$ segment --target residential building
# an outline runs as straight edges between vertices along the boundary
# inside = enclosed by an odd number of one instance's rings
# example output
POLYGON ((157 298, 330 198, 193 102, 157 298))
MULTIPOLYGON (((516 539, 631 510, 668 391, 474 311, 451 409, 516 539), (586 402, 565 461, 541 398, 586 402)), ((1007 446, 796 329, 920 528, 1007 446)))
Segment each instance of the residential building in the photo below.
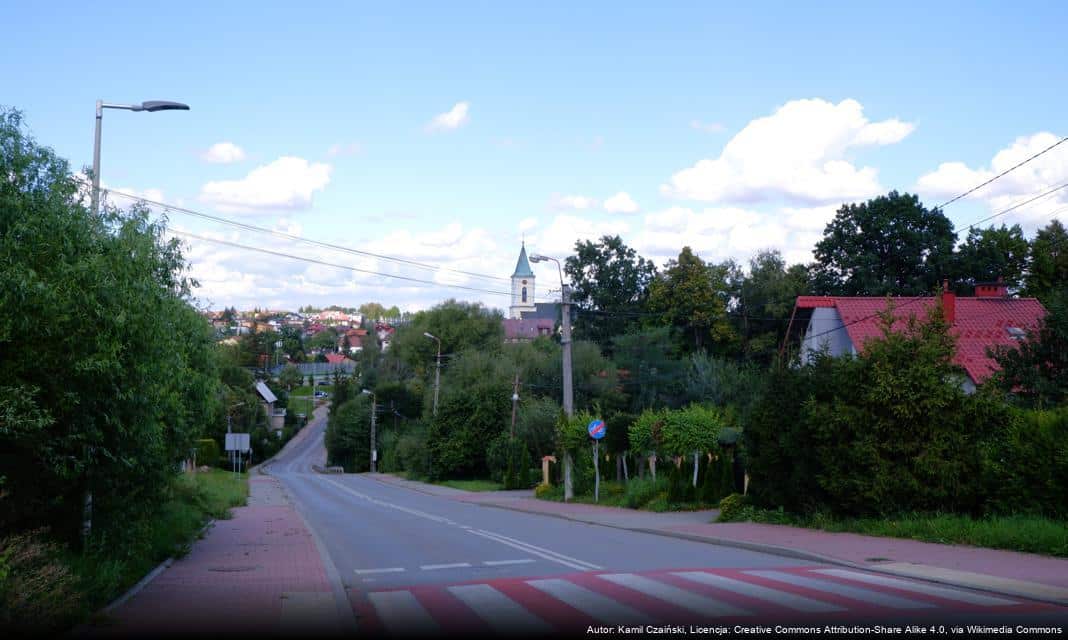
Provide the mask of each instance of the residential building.
POLYGON ((504 341, 510 343, 530 341, 538 337, 551 337, 555 327, 555 321, 547 318, 534 318, 530 319, 522 318, 507 318, 502 321, 505 336, 504 341))
POLYGON ((269 430, 273 430, 279 438, 282 436, 286 413, 286 409, 282 408, 277 408, 273 405, 278 399, 262 380, 255 383, 255 389, 260 397, 267 416, 269 430))
MULTIPOLYGON (((1035 298, 1013 298, 1008 296, 1007 287, 1001 281, 990 283, 976 283, 975 297, 958 297, 945 286, 941 296, 890 298, 894 306, 895 328, 903 328, 909 317, 913 315, 922 320, 940 303, 952 335, 957 339, 957 349, 953 361, 967 372, 961 387, 970 394, 997 370, 997 363, 987 355, 987 350, 1001 346, 1012 346, 1025 339, 1028 331, 1036 329, 1046 314, 1044 307, 1035 298)), ((800 338, 802 362, 810 362, 817 352, 826 350, 832 357, 863 352, 865 341, 882 336, 880 314, 886 310, 888 298, 880 297, 799 296, 787 332, 787 340, 800 338)))

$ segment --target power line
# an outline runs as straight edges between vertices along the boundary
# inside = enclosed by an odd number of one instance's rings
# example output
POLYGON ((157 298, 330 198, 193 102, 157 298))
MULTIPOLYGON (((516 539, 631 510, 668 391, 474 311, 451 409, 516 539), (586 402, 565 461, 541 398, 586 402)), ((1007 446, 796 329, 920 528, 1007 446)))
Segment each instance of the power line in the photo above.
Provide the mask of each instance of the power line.
POLYGON ((986 181, 939 205, 935 208, 941 209, 950 204, 963 198, 981 188, 997 180, 1018 168, 1031 161, 1048 152, 1067 141, 1068 137, 1064 137, 1057 142, 986 181))
POLYGON ((1068 182, 1065 182, 1042 193, 982 219, 972 223, 964 227, 960 227, 954 230, 955 233, 966 229, 970 229, 975 226, 988 221, 1017 209, 1025 205, 1046 197, 1062 189, 1068 187, 1068 182))
POLYGON ((187 232, 175 230, 168 230, 173 234, 242 249, 335 268, 379 276, 435 286, 447 287, 482 293, 486 293, 495 295, 512 296, 510 292, 497 291, 456 284, 440 283, 428 280, 406 276, 391 274, 339 264, 254 246, 246 245, 229 241, 206 237, 187 232))
POLYGON ((201 218, 259 233, 263 233, 277 237, 353 254, 376 258, 409 265, 428 270, 452 272, 472 277, 497 281, 509 281, 509 278, 461 270, 425 263, 403 258, 376 253, 303 237, 209 214, 168 203, 153 200, 125 192, 110 190, 101 190, 106 194, 110 194, 137 201, 141 201, 161 207, 166 210, 201 218))

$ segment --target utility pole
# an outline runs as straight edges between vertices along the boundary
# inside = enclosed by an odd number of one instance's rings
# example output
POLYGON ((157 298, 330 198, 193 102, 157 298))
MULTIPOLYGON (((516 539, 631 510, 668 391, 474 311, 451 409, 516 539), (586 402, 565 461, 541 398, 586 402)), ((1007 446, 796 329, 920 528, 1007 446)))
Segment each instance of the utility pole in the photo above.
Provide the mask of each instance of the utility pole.
POLYGON ((438 404, 440 385, 441 353, 441 342, 439 338, 433 335, 428 332, 424 332, 424 336, 437 341, 436 371, 435 374, 434 395, 433 404, 433 415, 436 416, 438 404))
POLYGON ((515 428, 517 413, 517 405, 519 398, 518 394, 519 382, 519 374, 517 370, 513 386, 512 405, 511 430, 511 438, 515 439, 515 428))
POLYGON ((371 396, 372 400, 371 428, 370 437, 370 444, 371 450, 370 455, 371 459, 370 464, 370 470, 373 474, 377 470, 376 439, 376 413, 377 407, 376 400, 376 396, 374 392, 366 389, 362 389, 361 393, 371 396))
MULTIPOLYGON (((570 286, 562 283, 562 330, 563 388, 563 407, 566 415, 569 419, 573 414, 572 353, 570 299, 570 286)), ((572 465, 570 453, 565 452, 564 468, 565 502, 573 498, 572 465)))

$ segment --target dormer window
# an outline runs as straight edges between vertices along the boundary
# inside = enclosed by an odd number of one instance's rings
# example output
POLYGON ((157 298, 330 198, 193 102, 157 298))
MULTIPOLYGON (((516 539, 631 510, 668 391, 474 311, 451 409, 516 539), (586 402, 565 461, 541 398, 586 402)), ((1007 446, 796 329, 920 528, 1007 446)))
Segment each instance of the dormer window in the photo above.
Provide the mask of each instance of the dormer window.
POLYGON ((1007 327, 1006 330, 1011 338, 1015 340, 1021 341, 1026 338, 1026 331, 1021 328, 1017 327, 1007 327))

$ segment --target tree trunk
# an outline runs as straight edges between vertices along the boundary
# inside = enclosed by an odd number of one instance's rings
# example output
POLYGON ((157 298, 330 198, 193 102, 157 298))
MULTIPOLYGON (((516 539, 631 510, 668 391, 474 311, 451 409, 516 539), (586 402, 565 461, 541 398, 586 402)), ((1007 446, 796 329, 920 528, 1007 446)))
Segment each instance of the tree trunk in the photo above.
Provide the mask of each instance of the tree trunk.
POLYGON ((656 480, 656 456, 655 454, 649 457, 649 464, 651 476, 654 481, 656 480))
POLYGON ((565 452, 564 457, 564 494, 565 502, 573 498, 572 467, 572 460, 569 452, 565 452))
POLYGON ((628 457, 626 452, 620 457, 622 464, 623 474, 625 482, 629 482, 629 477, 626 458, 628 457))

